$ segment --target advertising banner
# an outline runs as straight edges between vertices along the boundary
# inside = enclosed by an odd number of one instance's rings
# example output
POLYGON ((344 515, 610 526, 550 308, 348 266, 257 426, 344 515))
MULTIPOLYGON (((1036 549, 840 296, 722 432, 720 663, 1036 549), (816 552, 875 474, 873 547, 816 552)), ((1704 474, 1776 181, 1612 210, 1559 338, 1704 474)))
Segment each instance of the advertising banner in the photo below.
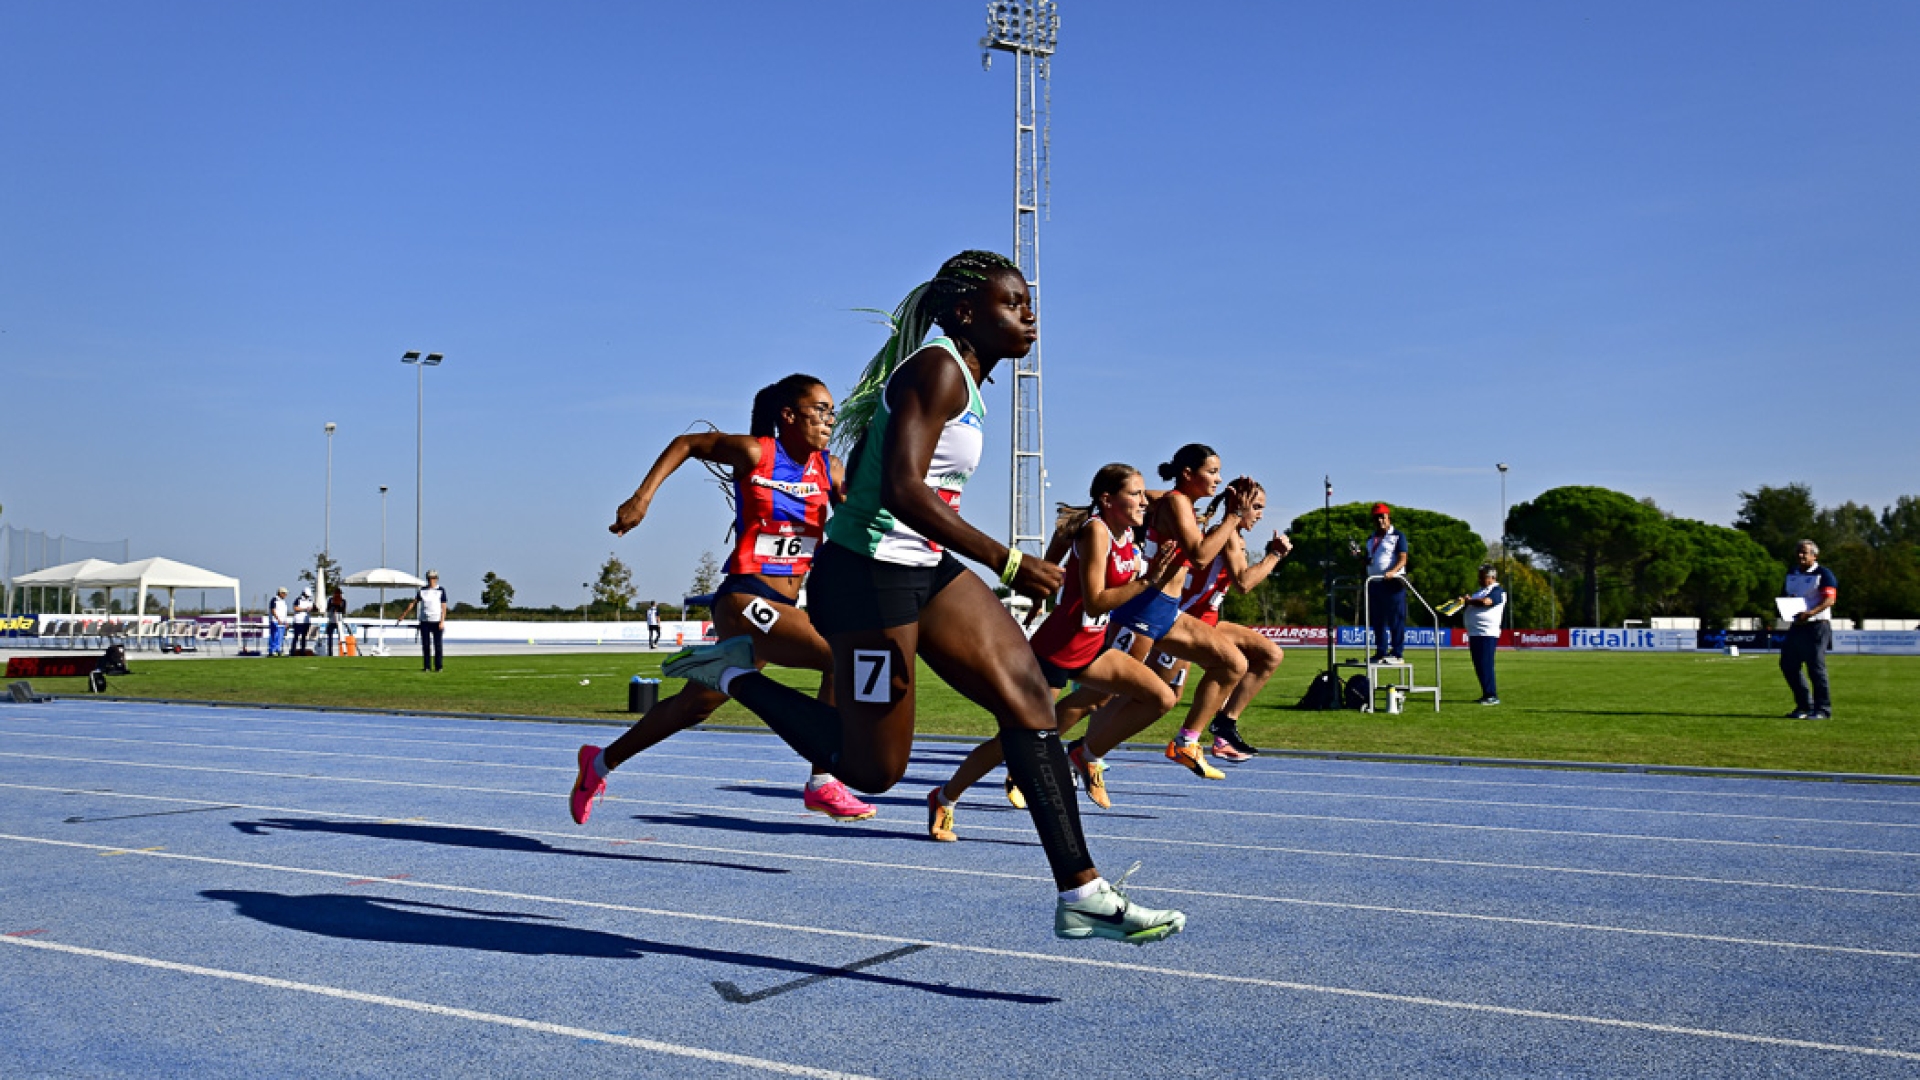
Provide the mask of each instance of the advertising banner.
POLYGON ((39 616, 33 614, 19 615, 0 616, 0 637, 12 638, 21 637, 38 637, 39 616))
POLYGON ((1884 655, 1920 655, 1920 631, 1855 631, 1835 630, 1833 634, 1832 653, 1884 655))
POLYGON ((1784 640, 1785 632, 1777 630, 1703 630, 1696 632, 1696 647, 1701 650, 1721 651, 1730 646, 1746 651, 1756 651, 1778 650, 1784 640))
POLYGON ((1697 647, 1697 630, 1589 628, 1573 628, 1568 631, 1568 647, 1572 649, 1651 651, 1691 651, 1697 647))
POLYGON ((1565 629, 1514 629, 1501 632, 1500 647, 1515 648, 1569 648, 1569 631, 1565 629))
POLYGON ((1326 628, 1322 626, 1312 627, 1290 626, 1264 626, 1251 628, 1257 633, 1282 646, 1313 646, 1325 648, 1326 640, 1326 628))

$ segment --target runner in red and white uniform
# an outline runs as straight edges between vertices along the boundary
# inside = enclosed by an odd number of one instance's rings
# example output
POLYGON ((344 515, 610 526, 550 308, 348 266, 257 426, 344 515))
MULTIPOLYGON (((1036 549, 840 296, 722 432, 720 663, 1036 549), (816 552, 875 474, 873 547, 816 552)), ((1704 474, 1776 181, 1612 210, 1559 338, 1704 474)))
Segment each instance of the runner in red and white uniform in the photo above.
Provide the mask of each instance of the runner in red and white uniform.
MULTIPOLYGON (((677 436, 660 455, 633 496, 620 506, 610 531, 622 536, 641 523, 659 486, 690 457, 730 468, 736 541, 712 607, 715 632, 722 637, 750 635, 755 667, 771 664, 822 671, 819 700, 833 701, 832 652, 807 615, 795 605, 826 524, 829 504, 842 501, 843 466, 826 452, 835 419, 833 396, 817 378, 797 373, 763 389, 755 397, 749 436, 714 432, 677 436)), ((691 682, 680 692, 660 702, 607 748, 581 746, 570 806, 575 822, 585 824, 610 772, 638 753, 706 719, 728 699, 724 694, 691 682)), ((829 773, 815 770, 802 797, 805 808, 841 820, 861 820, 875 812, 829 773)))
MULTIPOLYGON (((1177 575, 1162 591, 1145 595, 1115 613, 1114 644, 1144 662, 1158 648, 1157 662, 1164 670, 1180 659, 1200 665, 1205 675, 1195 695, 1211 709, 1226 698, 1247 672, 1248 661, 1236 642, 1216 627, 1179 610, 1178 598, 1186 579, 1177 575)), ((1148 545, 1178 545, 1191 569, 1203 570, 1225 549, 1235 533, 1231 521, 1240 514, 1241 491, 1230 486, 1224 495, 1229 519, 1204 530, 1193 503, 1212 495, 1220 488, 1220 460, 1207 445, 1187 444, 1158 469, 1161 478, 1175 483, 1149 510, 1147 529, 1148 545)), ((1134 725, 1120 703, 1111 700, 1094 712, 1086 740, 1090 752, 1103 753, 1145 728, 1134 725)), ((1166 748, 1166 756, 1206 779, 1224 779, 1224 774, 1208 763, 1197 732, 1184 726, 1166 748)))
MULTIPOLYGON (((1240 715, 1276 671, 1284 656, 1280 647, 1247 627, 1221 620, 1221 608, 1229 591, 1249 592, 1267 578, 1291 549, 1291 541, 1277 532, 1266 544, 1262 559, 1249 565, 1243 534, 1260 522, 1267 503, 1263 486, 1244 476, 1228 486, 1237 496, 1238 513, 1229 513, 1225 523, 1233 526, 1226 546, 1203 570, 1190 576, 1180 601, 1182 612, 1216 629, 1240 651, 1246 662, 1246 672, 1223 699, 1213 695, 1214 684, 1205 681, 1197 690, 1182 732, 1198 732, 1212 711, 1212 754, 1227 761, 1245 761, 1259 752, 1241 737, 1236 724, 1240 715)), ((1176 691, 1182 684, 1190 662, 1162 652, 1154 660, 1176 691)), ((1221 500, 1217 498, 1204 517, 1210 518, 1221 500)))
MULTIPOLYGON (((1166 551, 1150 565, 1134 544, 1134 531, 1143 523, 1146 504, 1144 483, 1138 471, 1125 464, 1108 464, 1097 473, 1090 487, 1091 505, 1061 524, 1072 540, 1060 602, 1030 638, 1030 646, 1050 687, 1057 691, 1071 681, 1122 698, 1145 727, 1175 707, 1179 697, 1152 670, 1124 652, 1107 648, 1107 629, 1111 611, 1135 597, 1164 585, 1177 571, 1177 552, 1166 551)), ((936 841, 955 841, 953 808, 960 795, 1005 759, 999 738, 977 745, 946 784, 928 792, 929 836, 936 841)), ((1103 808, 1110 806, 1103 779, 1104 764, 1078 741, 1068 746, 1068 759, 1090 799, 1103 808)), ((1063 736, 1070 725, 1058 729, 1063 736)))

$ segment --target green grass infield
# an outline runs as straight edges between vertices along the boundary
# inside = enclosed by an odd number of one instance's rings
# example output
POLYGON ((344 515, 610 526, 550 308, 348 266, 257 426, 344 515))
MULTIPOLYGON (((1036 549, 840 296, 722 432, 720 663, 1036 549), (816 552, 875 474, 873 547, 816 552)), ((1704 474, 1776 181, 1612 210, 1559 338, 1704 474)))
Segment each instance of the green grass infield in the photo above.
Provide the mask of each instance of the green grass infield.
MULTIPOLYGON (((1731 657, 1706 653, 1503 652, 1497 660, 1502 706, 1483 708, 1467 654, 1445 652, 1441 677, 1447 693, 1437 713, 1427 697, 1414 698, 1402 714, 1298 711, 1292 707, 1325 657, 1322 651, 1294 648, 1280 671, 1241 719, 1242 732, 1258 746, 1316 751, 1451 756, 1920 776, 1920 657, 1830 656, 1835 717, 1817 722, 1786 720, 1792 700, 1772 655, 1731 657)), ((417 658, 252 658, 157 660, 130 657, 131 675, 110 678, 108 694, 140 698, 538 716, 626 723, 627 682, 634 675, 658 677, 662 654, 543 654, 453 656, 442 673, 422 673, 417 658)), ((995 728, 989 717, 921 666, 918 730, 932 734, 989 736, 995 728)), ((35 679, 35 690, 83 694, 84 679, 35 679)), ((731 702, 711 719, 718 724, 757 724, 753 715, 731 702)), ((1165 741, 1188 707, 1186 703, 1139 738, 1165 741)), ((775 669, 772 674, 791 685, 814 689, 817 675, 775 669)), ((1416 681, 1431 682, 1432 653, 1415 657, 1416 681)))

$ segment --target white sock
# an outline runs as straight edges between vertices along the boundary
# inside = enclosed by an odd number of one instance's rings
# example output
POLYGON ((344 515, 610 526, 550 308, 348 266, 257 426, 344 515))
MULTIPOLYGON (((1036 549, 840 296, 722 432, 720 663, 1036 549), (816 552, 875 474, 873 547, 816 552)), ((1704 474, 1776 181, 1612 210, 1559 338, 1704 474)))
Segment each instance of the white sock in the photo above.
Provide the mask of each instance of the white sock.
POLYGON ((825 786, 834 782, 834 776, 829 773, 812 773, 806 785, 806 791, 816 791, 825 786))
POLYGON ((724 694, 729 694, 729 689, 733 680, 740 675, 752 673, 758 669, 749 668, 730 667, 724 670, 719 680, 717 689, 724 694))
POLYGON ((1060 899, 1068 903, 1076 903, 1089 898, 1097 893, 1105 884, 1105 878, 1097 877, 1092 881, 1073 889, 1059 892, 1060 899))
POLYGON ((1198 734, 1182 728, 1177 735, 1178 742, 1182 745, 1192 745, 1198 743, 1198 734))
POLYGON ((954 800, 949 799, 945 794, 944 785, 935 789, 938 805, 942 807, 950 807, 954 805, 954 800))
POLYGON ((612 770, 606 761, 604 748, 596 754, 592 762, 592 769, 598 778, 604 780, 612 770))

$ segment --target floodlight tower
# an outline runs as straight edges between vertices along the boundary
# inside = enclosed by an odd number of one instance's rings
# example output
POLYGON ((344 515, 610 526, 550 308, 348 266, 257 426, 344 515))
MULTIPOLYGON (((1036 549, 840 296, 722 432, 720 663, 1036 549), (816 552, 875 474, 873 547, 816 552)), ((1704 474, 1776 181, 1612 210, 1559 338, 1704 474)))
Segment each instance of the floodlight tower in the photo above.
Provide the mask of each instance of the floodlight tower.
MULTIPOLYGON (((1055 0, 988 0, 988 34, 981 39, 984 67, 990 69, 993 50, 1012 53, 1016 60, 1015 258, 1029 286, 1037 319, 1041 308, 1040 255, 1040 223, 1050 188, 1050 58, 1056 49, 1059 21, 1055 0)), ((1041 338, 1027 356, 1014 362, 1010 545, 1038 555, 1047 539, 1046 489, 1041 381, 1041 338)))

